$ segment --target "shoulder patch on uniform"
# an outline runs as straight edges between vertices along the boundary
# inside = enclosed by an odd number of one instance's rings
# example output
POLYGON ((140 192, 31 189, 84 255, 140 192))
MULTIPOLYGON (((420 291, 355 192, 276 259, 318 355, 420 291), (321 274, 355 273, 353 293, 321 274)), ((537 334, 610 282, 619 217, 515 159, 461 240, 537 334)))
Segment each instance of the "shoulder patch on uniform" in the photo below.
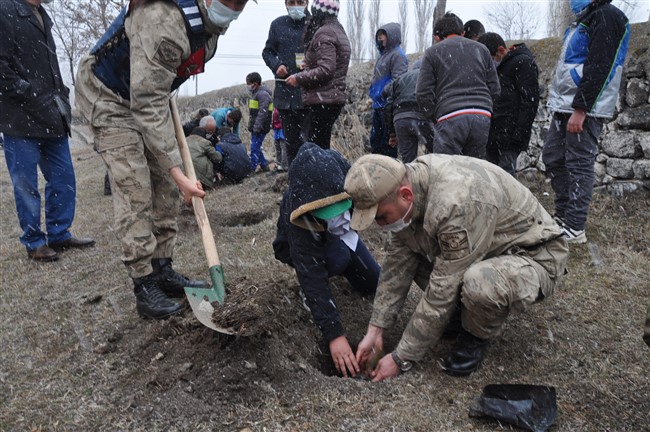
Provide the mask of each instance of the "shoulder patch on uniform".
POLYGON ((466 230, 461 230, 459 231, 442 233, 438 234, 438 238, 441 254, 445 260, 457 260, 465 257, 469 255, 471 250, 469 237, 466 230))
POLYGON ((163 39, 158 46, 158 47, 154 56, 155 61, 167 68, 175 72, 177 67, 181 64, 182 48, 177 45, 169 40, 163 39))

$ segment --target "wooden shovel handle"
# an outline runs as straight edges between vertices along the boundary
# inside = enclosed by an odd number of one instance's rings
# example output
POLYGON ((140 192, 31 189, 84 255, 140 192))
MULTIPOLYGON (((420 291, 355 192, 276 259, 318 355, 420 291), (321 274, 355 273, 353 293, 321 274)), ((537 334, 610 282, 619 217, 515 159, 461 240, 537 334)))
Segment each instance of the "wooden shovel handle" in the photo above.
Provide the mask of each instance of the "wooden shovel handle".
MULTIPOLYGON (((211 228, 209 222, 203 199, 198 197, 192 197, 192 204, 197 222, 201 232, 202 241, 209 267, 220 265, 219 257, 211 228)), ((186 176, 195 183, 197 180, 188 145, 181 124, 175 98, 173 96, 170 100, 170 105, 175 132, 186 176)))

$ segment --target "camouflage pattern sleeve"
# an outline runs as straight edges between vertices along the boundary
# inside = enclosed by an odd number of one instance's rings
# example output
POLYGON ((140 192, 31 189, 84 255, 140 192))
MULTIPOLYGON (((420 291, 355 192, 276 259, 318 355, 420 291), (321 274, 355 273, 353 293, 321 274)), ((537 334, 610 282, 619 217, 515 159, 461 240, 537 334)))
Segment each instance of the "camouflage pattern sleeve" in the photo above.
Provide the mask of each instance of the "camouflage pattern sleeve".
POLYGON ((417 270, 419 260, 419 256, 412 251, 404 244, 394 237, 388 243, 386 250, 386 256, 382 265, 378 286, 373 305, 373 312, 369 323, 383 328, 389 328, 394 324, 395 320, 405 301, 417 270))
POLYGON ((169 102, 171 85, 176 76, 176 71, 183 59, 188 57, 190 49, 184 22, 180 12, 173 4, 165 2, 155 2, 135 9, 127 19, 125 26, 130 42, 131 58, 130 93, 130 106, 133 116, 147 148, 156 158, 161 167, 166 170, 181 164, 181 160, 175 137, 169 102))
MULTIPOLYGON (((428 222, 438 227, 434 233, 440 247, 440 252, 430 277, 429 284, 407 326, 398 345, 397 351, 401 358, 418 361, 425 355, 427 349, 439 341, 459 295, 459 289, 465 272, 473 263, 483 260, 491 244, 497 220, 497 209, 490 205, 466 200, 466 204, 451 206, 449 210, 440 209, 435 213, 441 217, 441 221, 425 221, 425 228, 428 222)), ((440 207, 444 207, 445 203, 436 203, 440 207)))

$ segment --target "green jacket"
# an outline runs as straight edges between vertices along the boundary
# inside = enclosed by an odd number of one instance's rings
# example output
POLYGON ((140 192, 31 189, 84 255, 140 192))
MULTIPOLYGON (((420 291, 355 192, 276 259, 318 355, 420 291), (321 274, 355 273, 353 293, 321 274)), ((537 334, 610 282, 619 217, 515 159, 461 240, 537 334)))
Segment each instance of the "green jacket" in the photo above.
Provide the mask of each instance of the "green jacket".
POLYGON ((187 139, 189 149, 197 178, 206 188, 214 188, 214 164, 220 163, 222 160, 222 156, 215 148, 210 141, 196 135, 190 135, 187 139))

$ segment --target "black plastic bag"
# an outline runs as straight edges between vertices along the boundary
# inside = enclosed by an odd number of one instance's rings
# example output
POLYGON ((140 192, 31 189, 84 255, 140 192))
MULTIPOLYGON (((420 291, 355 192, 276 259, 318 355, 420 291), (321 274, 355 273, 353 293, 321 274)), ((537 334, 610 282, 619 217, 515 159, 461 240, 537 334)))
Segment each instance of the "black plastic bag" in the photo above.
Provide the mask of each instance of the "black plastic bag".
POLYGON ((535 432, 545 432, 555 421, 557 414, 556 392, 554 387, 519 384, 493 384, 485 386, 481 395, 475 399, 469 413, 469 417, 481 417, 488 416, 520 427, 535 432))

